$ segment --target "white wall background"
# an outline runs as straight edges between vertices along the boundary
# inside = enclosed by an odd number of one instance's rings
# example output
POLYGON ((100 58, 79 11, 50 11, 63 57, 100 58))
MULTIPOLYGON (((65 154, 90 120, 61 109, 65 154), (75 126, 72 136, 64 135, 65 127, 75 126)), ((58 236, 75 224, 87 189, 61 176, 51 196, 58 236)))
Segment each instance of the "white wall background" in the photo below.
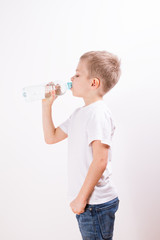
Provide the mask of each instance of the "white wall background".
MULTIPOLYGON (((46 145, 43 136, 41 102, 25 103, 21 94, 22 88, 29 85, 34 85, 56 80, 69 80, 74 73, 80 56, 85 52, 93 50, 105 50, 115 53, 122 59, 122 75, 119 82, 104 98, 114 116, 117 127, 114 138, 113 157, 113 178, 119 192, 120 206, 116 216, 114 240, 160 240, 160 223, 160 189, 159 185, 160 157, 160 129, 159 125, 160 119, 159 95, 160 91, 160 22, 158 1, 96 0, 67 1, 53 0, 0 0, 0 137, 0 240, 39 240, 64 239, 77 240, 81 239, 76 218, 70 207, 66 197, 67 188, 66 184, 67 176, 66 168, 67 160, 67 139, 55 145, 46 145)), ((65 120, 72 113, 74 109, 84 104, 83 100, 72 96, 72 92, 68 92, 63 96, 59 97, 53 105, 53 119, 56 127, 65 120)))

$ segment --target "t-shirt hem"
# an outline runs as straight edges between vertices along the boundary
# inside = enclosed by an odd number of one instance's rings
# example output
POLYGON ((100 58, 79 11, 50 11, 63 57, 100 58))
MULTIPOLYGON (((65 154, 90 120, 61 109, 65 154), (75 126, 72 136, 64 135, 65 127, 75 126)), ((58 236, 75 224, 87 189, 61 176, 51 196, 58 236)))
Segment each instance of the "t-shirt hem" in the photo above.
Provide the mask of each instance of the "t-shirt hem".
MULTIPOLYGON (((114 194, 116 195, 112 195, 111 197, 99 199, 92 199, 94 200, 90 199, 87 203, 88 204, 95 204, 93 205, 98 204, 100 204, 108 202, 116 198, 117 196, 118 198, 118 194, 114 194)), ((68 203, 72 202, 75 198, 75 197, 68 196, 68 203)))
POLYGON ((112 200, 117 197, 118 197, 118 194, 114 194, 116 195, 112 195, 112 197, 100 199, 96 199, 92 200, 92 199, 88 201, 88 204, 100 204, 108 202, 112 200))
POLYGON ((88 140, 88 145, 90 145, 92 141, 96 140, 100 140, 101 142, 101 143, 109 145, 111 147, 112 144, 111 141, 110 141, 107 139, 105 139, 101 137, 94 137, 89 139, 88 140))

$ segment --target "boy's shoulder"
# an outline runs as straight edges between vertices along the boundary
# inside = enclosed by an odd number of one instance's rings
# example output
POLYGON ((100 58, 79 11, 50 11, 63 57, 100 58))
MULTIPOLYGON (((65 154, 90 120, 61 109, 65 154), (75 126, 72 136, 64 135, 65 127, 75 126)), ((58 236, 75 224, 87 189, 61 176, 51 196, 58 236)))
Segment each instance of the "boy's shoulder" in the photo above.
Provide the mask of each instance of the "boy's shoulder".
POLYGON ((112 115, 111 111, 110 110, 104 101, 100 101, 100 102, 95 103, 97 104, 92 104, 85 107, 80 107, 76 108, 73 112, 73 115, 81 114, 80 115, 85 118, 87 117, 87 118, 89 117, 90 118, 98 116, 101 117, 111 117, 112 115))
POLYGON ((74 116, 78 114, 79 114, 85 117, 89 115, 90 116, 95 116, 97 115, 102 116, 106 115, 104 116, 112 116, 112 114, 109 108, 105 102, 103 101, 98 101, 94 103, 87 106, 85 106, 79 107, 74 110, 71 115, 74 116))

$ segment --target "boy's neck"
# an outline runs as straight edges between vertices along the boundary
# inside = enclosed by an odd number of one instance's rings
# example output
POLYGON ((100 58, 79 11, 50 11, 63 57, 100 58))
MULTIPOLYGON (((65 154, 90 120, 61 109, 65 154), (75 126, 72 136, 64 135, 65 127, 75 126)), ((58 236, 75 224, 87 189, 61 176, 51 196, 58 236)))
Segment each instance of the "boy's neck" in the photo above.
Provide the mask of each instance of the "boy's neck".
POLYGON ((85 102, 85 106, 86 106, 99 100, 103 100, 103 97, 98 97, 94 98, 89 98, 91 99, 87 98, 83 98, 84 102, 85 102))

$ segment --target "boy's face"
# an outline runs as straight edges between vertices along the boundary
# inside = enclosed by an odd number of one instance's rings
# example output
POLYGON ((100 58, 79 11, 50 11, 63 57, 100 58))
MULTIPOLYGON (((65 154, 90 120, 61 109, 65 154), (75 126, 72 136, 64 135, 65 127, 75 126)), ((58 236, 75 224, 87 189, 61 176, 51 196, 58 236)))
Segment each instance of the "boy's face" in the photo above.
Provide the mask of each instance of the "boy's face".
POLYGON ((88 72, 86 62, 84 60, 80 60, 77 67, 76 72, 76 74, 71 78, 72 84, 72 88, 71 88, 73 95, 73 96, 85 98, 87 96, 89 96, 89 94, 91 91, 92 80, 88 78, 88 72))

